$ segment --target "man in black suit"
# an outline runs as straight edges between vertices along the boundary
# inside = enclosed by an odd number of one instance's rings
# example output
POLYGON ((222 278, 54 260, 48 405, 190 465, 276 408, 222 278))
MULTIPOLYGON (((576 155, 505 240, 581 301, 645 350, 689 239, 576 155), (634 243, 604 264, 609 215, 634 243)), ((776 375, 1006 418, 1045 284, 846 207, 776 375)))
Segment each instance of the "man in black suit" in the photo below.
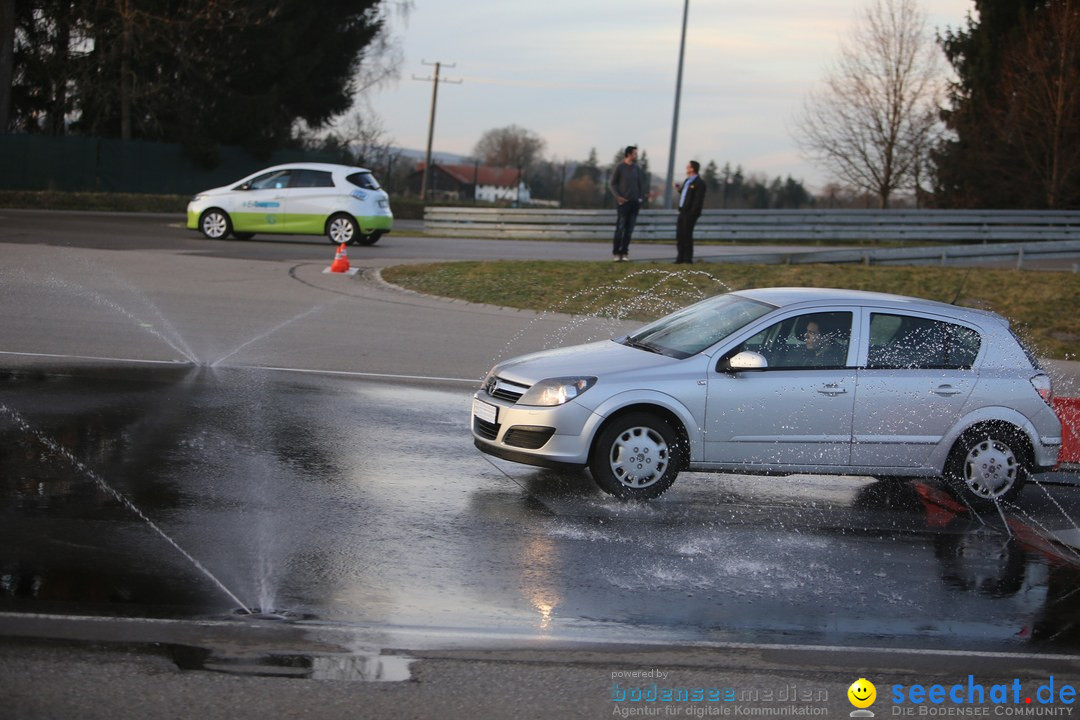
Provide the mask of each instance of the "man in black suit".
POLYGON ((680 189, 679 210, 676 232, 677 250, 676 264, 693 263, 693 231, 697 221, 701 214, 706 190, 706 184, 699 176, 700 164, 692 159, 686 167, 687 178, 681 186, 676 187, 680 189))

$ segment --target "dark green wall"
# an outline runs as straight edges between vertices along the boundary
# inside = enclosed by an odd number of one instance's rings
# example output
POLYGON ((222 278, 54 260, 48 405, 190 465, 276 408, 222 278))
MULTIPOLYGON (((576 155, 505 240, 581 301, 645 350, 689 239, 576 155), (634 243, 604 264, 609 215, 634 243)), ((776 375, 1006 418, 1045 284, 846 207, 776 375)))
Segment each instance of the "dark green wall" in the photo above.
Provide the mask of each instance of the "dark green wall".
POLYGON ((340 162, 334 154, 297 151, 278 151, 266 160, 258 160, 240 148, 219 148, 215 167, 208 169, 200 167, 183 153, 180 145, 154 142, 88 138, 77 136, 0 135, 0 190, 46 190, 167 194, 189 194, 230 183, 262 168, 281 163, 305 161, 318 162, 340 162))

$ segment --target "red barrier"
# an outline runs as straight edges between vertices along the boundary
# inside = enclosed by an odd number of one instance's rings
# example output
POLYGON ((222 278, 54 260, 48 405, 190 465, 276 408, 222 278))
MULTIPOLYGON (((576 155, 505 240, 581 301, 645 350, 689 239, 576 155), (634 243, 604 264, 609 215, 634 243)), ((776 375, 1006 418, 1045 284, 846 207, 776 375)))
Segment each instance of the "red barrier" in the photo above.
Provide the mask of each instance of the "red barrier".
POLYGON ((1063 443, 1059 461, 1063 463, 1080 463, 1080 398, 1054 397, 1053 406, 1061 421, 1063 433, 1063 443))

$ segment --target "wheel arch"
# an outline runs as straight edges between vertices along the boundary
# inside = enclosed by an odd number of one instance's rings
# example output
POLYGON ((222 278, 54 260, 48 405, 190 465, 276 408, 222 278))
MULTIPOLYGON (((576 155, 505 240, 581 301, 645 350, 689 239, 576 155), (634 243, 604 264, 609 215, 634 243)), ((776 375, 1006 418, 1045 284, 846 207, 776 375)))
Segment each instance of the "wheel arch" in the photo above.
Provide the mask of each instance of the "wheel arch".
POLYGON ((969 414, 959 421, 941 441, 931 457, 931 466, 940 473, 944 472, 954 448, 961 438, 974 430, 981 428, 1011 429, 1024 439, 1026 458, 1031 464, 1037 464, 1035 448, 1040 438, 1038 431, 1024 415, 1007 407, 980 408, 976 413, 969 414))
MULTIPOLYGON (((1034 462, 1034 445, 1029 435, 1023 428, 1012 422, 999 419, 990 419, 980 421, 968 427, 957 436, 957 441, 969 436, 977 438, 980 434, 998 431, 1015 436, 1020 443, 1016 450, 1023 453, 1023 459, 1027 464, 1028 470, 1033 470, 1032 466, 1034 462)), ((950 449, 950 456, 957 446, 955 441, 950 449)))
POLYGON ((333 219, 340 216, 344 216, 350 218, 355 223, 357 228, 360 229, 360 224, 359 220, 355 214, 345 209, 335 209, 328 213, 324 222, 324 232, 328 230, 329 226, 333 219))
POLYGON ((681 455, 680 469, 685 469, 690 460, 693 449, 693 445, 684 420, 678 413, 663 404, 650 401, 639 401, 624 405, 605 415, 603 421, 599 423, 592 433, 589 448, 589 458, 594 453, 598 440, 606 428, 624 416, 638 412, 648 413, 659 417, 668 423, 677 436, 677 441, 685 450, 681 455))

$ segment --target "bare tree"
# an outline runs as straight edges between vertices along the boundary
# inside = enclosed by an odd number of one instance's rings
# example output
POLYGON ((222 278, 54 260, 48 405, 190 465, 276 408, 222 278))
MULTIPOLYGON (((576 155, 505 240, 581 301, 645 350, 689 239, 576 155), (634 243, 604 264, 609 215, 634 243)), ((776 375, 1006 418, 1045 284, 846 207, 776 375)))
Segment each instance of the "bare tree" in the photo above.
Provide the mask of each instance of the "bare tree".
POLYGON ((352 162, 367 167, 385 166, 401 153, 393 151, 394 140, 388 133, 384 120, 370 105, 365 98, 361 98, 354 106, 353 112, 339 124, 337 131, 328 134, 323 145, 335 144, 347 151, 352 162))
POLYGON ((511 125, 506 127, 494 129, 485 132, 474 148, 474 154, 486 164, 495 166, 527 168, 540 159, 546 143, 541 137, 532 131, 516 125, 511 125))
POLYGON ((363 61, 353 80, 355 94, 363 99, 369 92, 385 85, 398 77, 403 60, 403 52, 400 39, 396 32, 395 20, 403 24, 407 23, 414 5, 414 0, 385 0, 379 10, 383 21, 378 32, 363 52, 363 61))
POLYGON ((1021 187, 1030 188, 1038 205, 1052 209, 1073 207, 1080 198, 1080 0, 1052 0, 1025 19, 1023 37, 1005 52, 1002 65, 1003 104, 988 113, 991 123, 1004 142, 1013 148, 1009 171, 1021 187))
POLYGON ((914 0, 875 0, 860 19, 851 37, 841 44, 839 59, 827 74, 823 88, 808 94, 794 134, 803 152, 826 167, 839 181, 856 189, 875 194, 882 208, 889 206, 890 198, 898 189, 916 189, 935 135, 941 131, 937 111, 944 87, 940 50, 927 30, 925 14, 914 0))

